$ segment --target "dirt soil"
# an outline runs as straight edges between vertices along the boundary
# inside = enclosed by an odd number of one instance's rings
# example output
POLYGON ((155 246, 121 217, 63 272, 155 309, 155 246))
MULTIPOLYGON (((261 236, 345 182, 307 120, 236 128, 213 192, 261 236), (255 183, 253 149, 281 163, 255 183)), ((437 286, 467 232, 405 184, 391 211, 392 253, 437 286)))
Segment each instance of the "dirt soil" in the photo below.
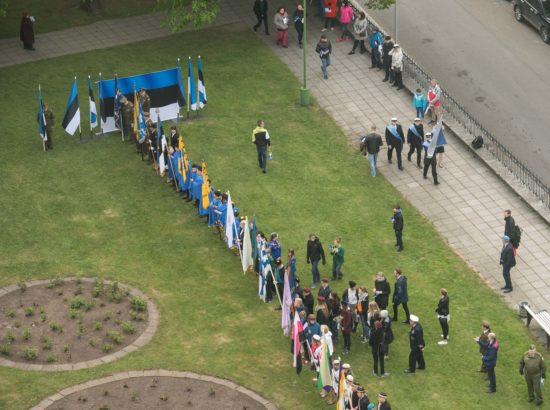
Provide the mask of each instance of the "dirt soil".
POLYGON ((0 297, 0 354, 7 359, 18 362, 41 364, 55 364, 76 363, 99 358, 122 349, 135 341, 146 328, 148 319, 147 309, 140 312, 131 311, 130 298, 124 285, 119 285, 115 297, 113 297, 113 286, 105 284, 95 290, 102 289, 98 296, 93 294, 96 285, 92 279, 75 280, 70 281, 54 280, 48 285, 38 285, 29 287, 23 292, 16 290, 0 297), (71 309, 70 305, 76 306, 83 304, 77 302, 84 302, 84 306, 71 309), (56 325, 61 325, 62 329, 56 329, 56 325), (25 341, 25 333, 30 337, 25 341), (37 357, 33 358, 33 348, 37 357))
POLYGON ((145 376, 108 383, 77 392, 67 396, 49 406, 47 410, 76 410, 80 409, 121 410, 131 409, 136 410, 174 410, 178 409, 211 410, 248 410, 265 409, 265 406, 241 392, 219 384, 194 379, 170 377, 149 377, 145 376))

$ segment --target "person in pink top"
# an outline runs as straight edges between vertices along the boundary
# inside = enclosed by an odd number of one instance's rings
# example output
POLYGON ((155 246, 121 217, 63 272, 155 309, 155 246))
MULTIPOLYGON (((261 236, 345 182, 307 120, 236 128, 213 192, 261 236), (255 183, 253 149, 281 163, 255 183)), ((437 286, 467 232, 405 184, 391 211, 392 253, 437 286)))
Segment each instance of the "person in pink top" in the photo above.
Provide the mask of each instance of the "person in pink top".
POLYGON ((431 79, 431 87, 428 91, 428 99, 431 115, 431 119, 430 124, 437 123, 438 119, 440 118, 441 90, 440 86, 438 84, 436 79, 431 79))
POLYGON ((340 22, 342 26, 342 32, 341 36, 336 40, 341 43, 344 39, 348 42, 350 41, 350 37, 354 37, 350 30, 348 26, 353 22, 354 18, 354 12, 351 6, 348 1, 344 1, 340 9, 340 22))

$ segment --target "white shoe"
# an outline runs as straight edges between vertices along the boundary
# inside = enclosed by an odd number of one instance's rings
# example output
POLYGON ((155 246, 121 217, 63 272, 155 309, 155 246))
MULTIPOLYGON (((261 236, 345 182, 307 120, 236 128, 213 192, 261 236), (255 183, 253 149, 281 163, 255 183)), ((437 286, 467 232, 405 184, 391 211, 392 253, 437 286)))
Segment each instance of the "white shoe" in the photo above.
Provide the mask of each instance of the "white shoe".
POLYGON ((324 32, 327 31, 327 30, 328 29, 324 28, 320 31, 324 32))
POLYGON ((438 344, 441 345, 447 345, 448 343, 448 341, 444 339, 444 340, 439 341, 438 344))
POLYGON ((385 373, 380 377, 384 378, 388 377, 390 374, 391 373, 385 373))
MULTIPOLYGON (((444 336, 444 335, 442 334, 440 335, 443 340, 444 336)), ((447 340, 450 339, 450 335, 448 335, 447 338, 447 340)))

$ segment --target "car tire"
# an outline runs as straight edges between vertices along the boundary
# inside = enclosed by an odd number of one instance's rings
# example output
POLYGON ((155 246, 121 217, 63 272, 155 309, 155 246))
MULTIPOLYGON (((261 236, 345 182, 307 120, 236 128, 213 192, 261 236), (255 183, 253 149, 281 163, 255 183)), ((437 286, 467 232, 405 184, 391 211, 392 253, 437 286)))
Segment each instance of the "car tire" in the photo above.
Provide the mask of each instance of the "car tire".
POLYGON ((547 26, 542 26, 540 29, 540 34, 542 41, 546 43, 550 43, 550 28, 547 26))
POLYGON ((514 8, 514 13, 515 17, 518 22, 522 22, 524 19, 524 17, 520 6, 518 5, 517 4, 514 8))

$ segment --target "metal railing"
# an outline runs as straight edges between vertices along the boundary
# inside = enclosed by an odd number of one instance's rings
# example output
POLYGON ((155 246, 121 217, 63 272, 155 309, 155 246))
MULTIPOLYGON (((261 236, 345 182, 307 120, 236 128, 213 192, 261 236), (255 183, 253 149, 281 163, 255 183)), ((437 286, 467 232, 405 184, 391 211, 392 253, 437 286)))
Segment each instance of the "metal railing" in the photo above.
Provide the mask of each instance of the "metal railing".
MULTIPOLYGON (((441 103, 442 111, 459 123, 467 133, 471 136, 472 140, 477 136, 482 136, 484 142, 483 147, 507 169, 524 186, 544 204, 548 208, 550 208, 550 187, 543 182, 538 176, 525 165, 490 132, 476 119, 457 101, 446 91, 442 88, 441 99, 441 103)), ((427 89, 431 84, 432 77, 427 74, 410 56, 403 52, 404 56, 403 63, 403 74, 423 89, 427 89)), ((373 20, 368 14, 357 2, 352 0, 350 3, 356 12, 362 11, 366 14, 368 22, 368 32, 370 33, 375 28, 384 35, 387 35, 381 28, 374 24, 373 20)))

